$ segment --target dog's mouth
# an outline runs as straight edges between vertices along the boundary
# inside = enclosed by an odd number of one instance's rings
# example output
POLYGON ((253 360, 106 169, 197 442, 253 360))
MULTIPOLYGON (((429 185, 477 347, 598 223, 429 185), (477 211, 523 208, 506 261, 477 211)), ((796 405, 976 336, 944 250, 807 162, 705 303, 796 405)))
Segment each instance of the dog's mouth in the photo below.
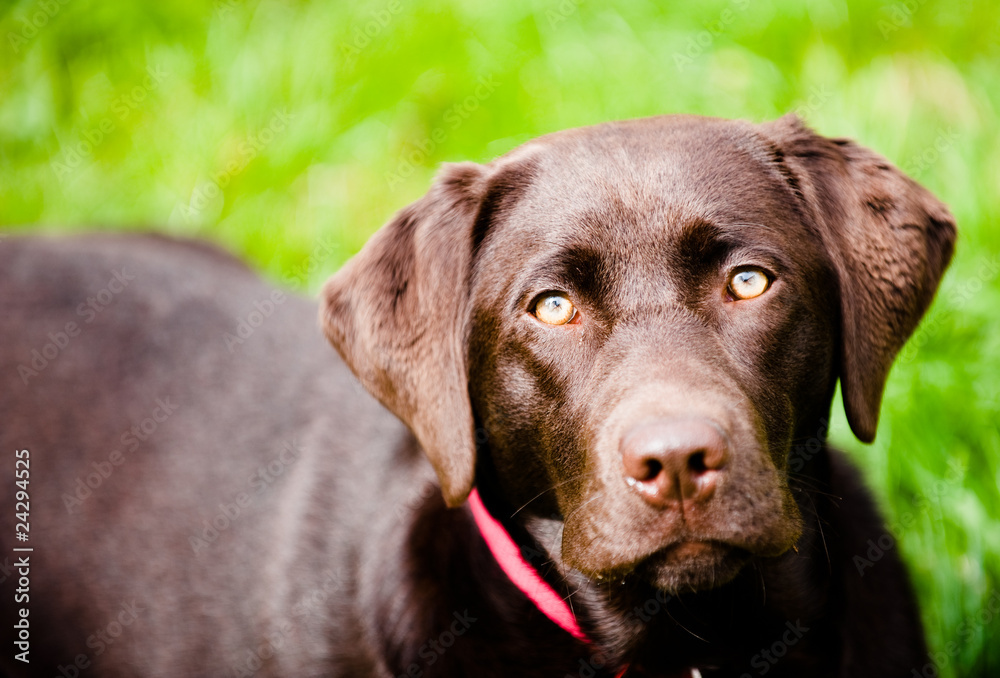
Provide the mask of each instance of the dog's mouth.
POLYGON ((718 529, 717 524, 721 521, 717 515, 709 515, 690 523, 674 512, 664 512, 647 523, 604 526, 598 519, 585 522, 565 521, 562 537, 562 557, 569 566, 589 577, 608 580, 636 579, 671 593, 707 590, 722 586, 733 580, 751 559, 777 557, 793 547, 801 533, 801 521, 776 512, 764 516, 756 529, 718 529))
POLYGON ((751 557, 751 553, 743 548, 720 541, 708 540, 676 542, 657 551, 636 565, 634 573, 649 584, 666 591, 677 593, 710 589, 726 584, 734 578, 751 557))
POLYGON ((653 587, 675 594, 713 589, 730 582, 741 570, 753 556, 752 552, 742 546, 715 539, 683 539, 668 544, 649 554, 627 564, 621 563, 609 569, 583 570, 590 577, 602 580, 640 580, 653 587))
POLYGON ((696 561, 700 559, 715 557, 727 554, 736 548, 721 542, 709 540, 710 541, 685 541, 669 545, 658 552, 653 556, 661 556, 665 562, 681 564, 687 561, 696 561))

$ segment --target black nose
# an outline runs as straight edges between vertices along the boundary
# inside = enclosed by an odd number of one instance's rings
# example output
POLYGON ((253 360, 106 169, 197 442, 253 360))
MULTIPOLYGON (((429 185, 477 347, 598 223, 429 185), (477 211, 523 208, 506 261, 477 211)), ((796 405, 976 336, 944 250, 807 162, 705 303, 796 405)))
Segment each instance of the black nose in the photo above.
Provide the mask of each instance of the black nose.
POLYGON ((621 449, 626 480, 650 505, 661 508, 682 502, 686 506, 707 501, 714 492, 728 457, 726 438, 718 426, 706 419, 662 419, 638 425, 622 438, 621 449))

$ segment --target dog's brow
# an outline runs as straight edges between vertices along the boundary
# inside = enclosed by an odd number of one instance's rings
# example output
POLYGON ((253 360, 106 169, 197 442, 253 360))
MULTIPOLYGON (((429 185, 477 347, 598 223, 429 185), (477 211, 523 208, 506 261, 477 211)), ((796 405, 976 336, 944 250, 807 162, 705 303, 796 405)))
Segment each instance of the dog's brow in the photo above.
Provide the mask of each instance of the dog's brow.
POLYGON ((576 291, 590 298, 598 298, 603 294, 608 283, 608 266, 605 253, 590 245, 578 243, 560 245, 553 253, 531 271, 529 278, 536 285, 549 286, 555 288, 571 287, 576 291))
POLYGON ((678 230, 667 229, 661 243, 668 260, 681 270, 685 270, 695 275, 711 266, 725 256, 726 252, 739 243, 728 234, 726 229, 715 223, 705 219, 697 218, 682 223, 678 230))
POLYGON ((683 224, 676 240, 678 249, 685 254, 703 253, 707 254, 717 249, 722 239, 723 231, 719 226, 706 220, 696 219, 683 224))

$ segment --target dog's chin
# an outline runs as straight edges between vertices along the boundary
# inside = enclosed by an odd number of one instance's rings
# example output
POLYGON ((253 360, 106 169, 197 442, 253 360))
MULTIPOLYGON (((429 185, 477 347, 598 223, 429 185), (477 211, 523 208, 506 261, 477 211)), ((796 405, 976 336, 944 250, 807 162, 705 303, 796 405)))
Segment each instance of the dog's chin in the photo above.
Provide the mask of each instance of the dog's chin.
POLYGON ((715 541, 683 542, 671 545, 654 553, 636 566, 634 574, 654 587, 672 594, 678 594, 713 589, 728 583, 736 576, 751 557, 749 552, 741 548, 715 541))

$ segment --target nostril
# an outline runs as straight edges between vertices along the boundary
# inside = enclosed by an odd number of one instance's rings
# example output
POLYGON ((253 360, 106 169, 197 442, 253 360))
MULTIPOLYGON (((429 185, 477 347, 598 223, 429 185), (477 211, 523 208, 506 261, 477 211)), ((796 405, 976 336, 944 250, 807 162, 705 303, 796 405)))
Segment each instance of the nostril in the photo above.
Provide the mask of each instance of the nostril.
POLYGON ((655 479, 663 470, 663 466, 662 462, 654 458, 648 458, 643 465, 643 472, 640 477, 635 478, 636 480, 643 481, 647 481, 655 479))
POLYGON ((705 450, 699 450, 691 455, 688 460, 688 468, 690 472, 696 475, 704 474, 708 469, 705 459, 705 450))

